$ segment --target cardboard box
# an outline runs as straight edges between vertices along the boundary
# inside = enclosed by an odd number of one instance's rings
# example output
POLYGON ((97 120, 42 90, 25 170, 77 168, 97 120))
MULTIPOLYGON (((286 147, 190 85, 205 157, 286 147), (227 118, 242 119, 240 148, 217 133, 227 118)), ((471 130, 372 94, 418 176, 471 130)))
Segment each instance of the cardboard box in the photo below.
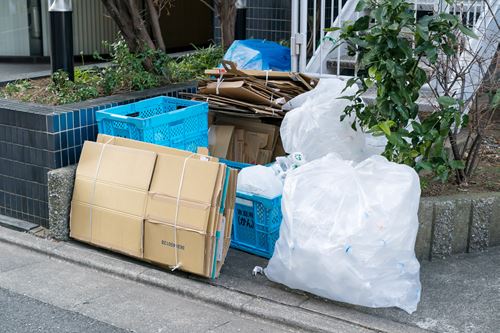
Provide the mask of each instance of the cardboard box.
POLYGON ((73 238, 145 260, 212 278, 217 277, 223 264, 229 244, 236 186, 236 172, 222 164, 216 158, 137 141, 99 134, 97 142, 85 142, 76 174, 70 221, 70 234, 73 238))
POLYGON ((215 125, 210 126, 210 141, 209 148, 211 155, 227 159, 232 161, 255 164, 266 164, 272 162, 273 156, 279 137, 279 127, 275 125, 263 123, 258 120, 244 119, 236 117, 224 116, 217 116, 215 125))

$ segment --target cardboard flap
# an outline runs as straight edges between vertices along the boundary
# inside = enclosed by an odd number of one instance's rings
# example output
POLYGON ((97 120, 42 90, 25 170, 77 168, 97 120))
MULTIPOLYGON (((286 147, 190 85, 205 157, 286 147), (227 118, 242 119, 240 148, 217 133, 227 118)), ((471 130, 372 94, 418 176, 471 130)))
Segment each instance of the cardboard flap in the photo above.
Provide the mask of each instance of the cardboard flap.
POLYGON ((226 126, 212 125, 209 130, 209 149, 212 156, 223 158, 227 158, 230 145, 233 135, 234 130, 234 126, 226 126))
POLYGON ((156 154, 153 152, 106 144, 97 143, 86 141, 84 144, 78 167, 77 166, 76 177, 84 177, 118 185, 143 190, 148 190, 156 159, 156 154))
POLYGON ((182 176, 184 168, 184 174, 182 187, 180 195, 181 200, 198 202, 211 204, 216 182, 217 176, 219 169, 219 164, 194 157, 188 159, 177 156, 159 154, 157 159, 156 168, 152 179, 150 192, 170 197, 177 198, 182 176))
MULTIPOLYGON (((124 138, 119 137, 115 137, 103 134, 99 134, 96 141, 99 143, 104 143, 109 142, 109 145, 119 146, 138 149, 157 153, 158 154, 165 154, 183 157, 187 157, 193 154, 191 152, 168 147, 135 140, 124 138)), ((211 161, 217 162, 218 158, 215 157, 205 156, 205 158, 211 161)), ((194 154, 199 158, 205 154, 194 154)))

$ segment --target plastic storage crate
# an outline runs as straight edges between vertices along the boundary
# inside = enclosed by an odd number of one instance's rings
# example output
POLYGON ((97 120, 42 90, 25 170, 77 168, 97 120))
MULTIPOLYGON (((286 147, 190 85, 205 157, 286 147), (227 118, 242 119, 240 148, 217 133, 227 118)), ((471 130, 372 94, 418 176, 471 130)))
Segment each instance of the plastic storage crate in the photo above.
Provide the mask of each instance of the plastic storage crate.
POLYGON ((128 138, 155 144, 196 152, 197 147, 208 147, 208 103, 170 97, 160 96, 121 106, 113 107, 95 112, 99 133, 128 138))
POLYGON ((253 164, 246 163, 233 161, 224 159, 220 159, 220 163, 221 162, 234 169, 240 170, 246 167, 253 166, 253 164))
POLYGON ((279 236, 279 232, 282 219, 281 206, 281 195, 273 199, 268 199, 260 196, 239 192, 237 192, 231 239, 231 247, 245 251, 262 257, 269 258, 273 255, 275 244, 279 236))

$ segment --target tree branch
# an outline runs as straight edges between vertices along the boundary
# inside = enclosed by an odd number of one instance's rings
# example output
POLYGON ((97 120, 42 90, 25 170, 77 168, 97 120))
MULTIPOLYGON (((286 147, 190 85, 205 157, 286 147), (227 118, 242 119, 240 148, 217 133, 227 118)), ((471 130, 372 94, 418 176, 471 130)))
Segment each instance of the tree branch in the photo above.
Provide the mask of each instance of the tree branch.
POLYGON ((155 5, 154 6, 153 0, 146 0, 146 6, 147 6, 149 10, 150 20, 152 30, 154 38, 156 41, 159 49, 160 49, 165 52, 165 45, 162 34, 161 29, 159 22, 159 14, 158 10, 155 5))

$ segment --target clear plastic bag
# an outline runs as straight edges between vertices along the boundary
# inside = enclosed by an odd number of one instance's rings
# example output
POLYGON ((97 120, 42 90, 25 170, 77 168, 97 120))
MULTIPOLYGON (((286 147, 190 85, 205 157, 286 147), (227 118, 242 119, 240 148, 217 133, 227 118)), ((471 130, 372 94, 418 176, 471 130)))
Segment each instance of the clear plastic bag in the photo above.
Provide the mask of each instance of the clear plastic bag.
POLYGON ((276 174, 274 170, 270 167, 266 167, 261 165, 257 165, 253 166, 247 167, 241 170, 238 175, 237 186, 237 191, 253 194, 272 199, 282 194, 283 186, 280 176, 276 174))
POLYGON ((368 156, 365 143, 365 137, 361 130, 355 131, 351 126, 354 121, 354 117, 346 117, 343 121, 339 120, 344 113, 344 109, 352 102, 345 99, 338 99, 338 97, 355 94, 357 88, 353 86, 342 93, 346 82, 335 79, 330 79, 325 81, 321 80, 317 88, 311 91, 305 101, 300 101, 294 104, 300 106, 287 113, 282 123, 280 131, 284 149, 288 153, 299 151, 303 153, 305 160, 311 161, 331 153, 336 153, 345 159, 359 162, 368 156))
POLYGON ((381 156, 373 156, 358 164, 343 160, 333 153, 308 163, 288 173, 285 181, 282 203, 283 219, 273 255, 265 271, 266 276, 271 280, 330 299, 371 307, 385 307, 396 306, 410 313, 415 311, 420 298, 419 264, 415 256, 414 248, 418 226, 417 216, 420 194, 419 177, 411 167, 390 162, 381 156))

